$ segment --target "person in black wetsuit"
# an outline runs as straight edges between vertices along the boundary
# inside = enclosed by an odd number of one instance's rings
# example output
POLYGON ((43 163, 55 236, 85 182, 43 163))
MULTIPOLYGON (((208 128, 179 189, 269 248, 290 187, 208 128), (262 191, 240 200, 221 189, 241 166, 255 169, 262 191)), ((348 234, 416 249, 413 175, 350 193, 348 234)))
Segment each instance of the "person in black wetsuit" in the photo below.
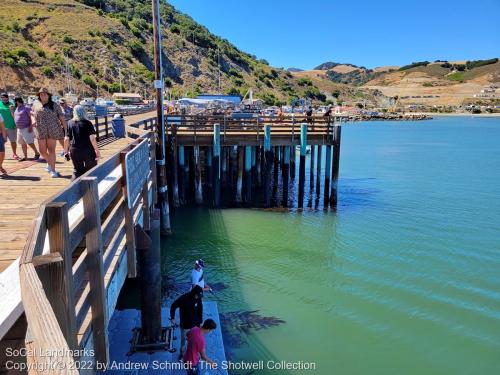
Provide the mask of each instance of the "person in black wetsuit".
POLYGON ((193 327, 198 326, 202 323, 203 309, 202 299, 203 295, 203 290, 199 285, 195 285, 188 293, 182 295, 173 302, 170 309, 170 320, 173 325, 176 325, 175 316, 175 310, 179 307, 180 321, 179 323, 181 331, 181 357, 185 351, 186 336, 188 331, 193 327))
POLYGON ((68 123, 67 133, 65 139, 65 156, 67 160, 71 159, 73 163, 74 169, 72 180, 76 179, 97 165, 97 161, 100 157, 100 153, 96 139, 96 132, 94 126, 87 118, 86 112, 83 106, 78 105, 73 108, 73 117, 68 123))

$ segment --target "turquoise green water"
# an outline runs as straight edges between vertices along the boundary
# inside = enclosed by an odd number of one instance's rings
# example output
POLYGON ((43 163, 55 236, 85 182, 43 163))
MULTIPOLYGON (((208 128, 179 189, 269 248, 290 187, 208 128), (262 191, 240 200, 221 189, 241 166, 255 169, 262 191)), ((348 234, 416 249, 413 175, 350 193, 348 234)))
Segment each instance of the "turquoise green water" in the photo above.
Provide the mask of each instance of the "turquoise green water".
POLYGON ((315 374, 498 374, 500 370, 500 200, 498 196, 500 181, 500 119, 443 118, 425 122, 369 123, 343 127, 338 211, 275 212, 239 209, 216 210, 204 209, 182 209, 172 215, 174 234, 163 243, 164 273, 186 282, 193 259, 203 257, 207 263, 206 281, 223 282, 229 287, 216 293, 221 313, 259 310, 258 315, 281 318, 285 323, 258 330, 237 331, 242 341, 236 344, 230 337, 226 344, 233 360, 278 360, 316 362, 315 374))

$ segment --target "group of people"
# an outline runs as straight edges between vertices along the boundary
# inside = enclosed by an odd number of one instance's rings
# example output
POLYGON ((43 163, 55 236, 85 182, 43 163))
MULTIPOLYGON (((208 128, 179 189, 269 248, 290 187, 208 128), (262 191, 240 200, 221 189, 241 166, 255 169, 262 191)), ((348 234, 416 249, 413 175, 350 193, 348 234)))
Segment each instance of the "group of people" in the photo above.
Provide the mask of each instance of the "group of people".
POLYGON ((191 287, 190 291, 182 295, 173 302, 170 309, 170 321, 174 327, 176 325, 175 312, 179 308, 179 315, 180 319, 179 323, 181 340, 181 350, 180 357, 184 362, 189 375, 199 374, 201 370, 200 358, 202 359, 214 368, 218 365, 206 355, 205 335, 206 335, 217 328, 215 321, 211 319, 207 319, 203 321, 203 304, 202 300, 204 291, 211 291, 211 289, 204 279, 203 269, 205 265, 203 259, 199 259, 195 261, 193 269, 191 273, 191 287))
POLYGON ((73 162, 74 169, 72 179, 77 178, 95 166, 100 157, 100 153, 96 139, 96 132, 94 127, 87 117, 85 107, 78 105, 72 108, 62 99, 57 103, 53 100, 53 96, 47 88, 41 88, 36 95, 38 99, 31 107, 26 105, 22 97, 16 97, 12 103, 7 93, 0 93, 0 172, 3 176, 8 174, 3 165, 5 154, 5 143, 9 140, 13 154, 13 159, 20 161, 28 161, 28 146, 33 150, 34 154, 33 160, 45 163, 47 172, 54 178, 62 177, 56 169, 56 147, 58 142, 64 150, 59 155, 73 162), (21 145, 23 154, 20 158, 18 153, 17 144, 21 145), (35 139, 37 140, 38 148, 35 144, 35 139))

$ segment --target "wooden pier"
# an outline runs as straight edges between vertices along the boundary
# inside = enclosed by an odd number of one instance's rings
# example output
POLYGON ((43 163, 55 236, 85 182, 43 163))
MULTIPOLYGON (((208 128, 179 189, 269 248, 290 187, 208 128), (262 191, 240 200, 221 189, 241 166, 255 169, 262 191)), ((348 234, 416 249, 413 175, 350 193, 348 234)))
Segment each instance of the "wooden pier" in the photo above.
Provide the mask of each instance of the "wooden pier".
MULTIPOLYGON (((127 120, 127 138, 117 140, 109 137, 109 129, 98 124, 104 160, 96 167, 70 184, 71 163, 59 163, 64 179, 48 179, 42 165, 34 162, 5 162, 11 176, 0 180, 5 204, 0 209, 1 218, 0 239, 3 271, 0 275, 0 297, 5 302, 0 307, 1 351, 8 347, 24 347, 35 350, 25 359, 27 363, 43 367, 53 364, 54 358, 39 356, 40 351, 60 350, 69 354, 56 358, 66 370, 52 373, 77 374, 83 372, 75 366, 83 361, 106 363, 110 361, 108 327, 119 294, 126 277, 137 277, 136 244, 136 224, 148 229, 152 208, 157 199, 156 118, 142 115, 127 120), (126 166, 127 157, 139 149, 146 150, 146 157, 133 173, 126 166), (138 188, 134 180, 145 173, 147 177, 138 188), (87 358, 83 352, 84 348, 93 350, 95 357, 87 358)), ((325 208, 337 204, 337 184, 340 150, 340 123, 334 118, 291 118, 284 120, 260 118, 236 120, 222 116, 198 116, 166 115, 168 193, 170 205, 178 207, 191 202, 220 208, 228 202, 242 205, 270 207, 280 180, 283 185, 283 198, 279 205, 285 207, 296 205, 288 196, 288 185, 296 182, 300 188, 296 206, 302 209, 306 179, 310 183, 324 179, 325 208), (296 178, 296 146, 300 147, 298 182, 296 178), (305 160, 310 160, 310 176, 305 177, 305 160), (310 146, 316 161, 306 156, 310 146), (321 162, 324 153, 326 165, 321 162)))

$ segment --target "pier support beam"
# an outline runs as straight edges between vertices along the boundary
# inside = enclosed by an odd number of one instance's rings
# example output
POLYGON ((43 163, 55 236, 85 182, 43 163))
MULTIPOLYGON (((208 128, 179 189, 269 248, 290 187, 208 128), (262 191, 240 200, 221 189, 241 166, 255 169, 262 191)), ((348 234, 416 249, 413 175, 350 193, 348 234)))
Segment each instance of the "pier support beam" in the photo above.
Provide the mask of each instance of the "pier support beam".
POLYGON ((322 150, 323 146, 318 144, 317 149, 317 161, 316 180, 316 199, 319 199, 320 195, 321 177, 322 156, 322 150))
POLYGON ((325 210, 328 206, 328 204, 330 197, 330 191, 331 169, 331 164, 332 146, 330 145, 326 145, 325 150, 326 155, 325 158, 325 172, 324 193, 324 206, 325 210))
POLYGON ((220 206, 221 182, 221 170, 220 159, 221 155, 220 136, 220 124, 214 124, 214 136, 213 157, 214 179, 214 206, 218 209, 220 206))
POLYGON ((179 192, 179 188, 178 165, 178 151, 176 143, 174 137, 174 141, 172 147, 172 170, 171 168, 173 180, 172 203, 173 204, 174 208, 178 208, 180 205, 179 192))
POLYGON ((310 158, 310 186, 313 187, 314 183, 315 164, 315 153, 316 147, 315 145, 311 145, 310 158))
POLYGON ((252 181, 252 185, 255 186, 256 184, 256 163, 257 155, 256 157, 257 151, 257 147, 253 146, 251 148, 251 169, 252 181))
MULTIPOLYGON (((228 148, 226 147, 221 147, 221 159, 222 157, 221 164, 221 182, 222 188, 225 188, 227 184, 228 164, 228 148)), ((220 138, 220 133, 219 136, 220 138)))
POLYGON ((179 190, 179 194, 180 204, 185 204, 186 202, 185 189, 185 181, 184 177, 185 169, 185 159, 184 146, 179 144, 178 149, 178 176, 179 190))
POLYGON ((272 160, 271 143, 271 125, 264 125, 264 169, 263 178, 264 200, 264 206, 269 208, 270 204, 270 173, 272 160))
POLYGON ((196 204, 200 205, 203 204, 203 195, 201 179, 201 169, 200 150, 199 146, 194 146, 193 150, 194 152, 194 156, 195 168, 194 172, 195 176, 195 200, 196 204))
POLYGON ((338 183, 339 169, 340 155, 341 133, 341 126, 334 126, 334 144, 333 151, 332 174, 332 186, 330 199, 330 203, 333 207, 337 207, 338 189, 338 183))
POLYGON ((288 207, 289 184, 289 180, 290 158, 290 147, 286 146, 284 146, 283 163, 282 171, 283 191, 283 205, 284 207, 288 207))
POLYGON ((206 149, 205 159, 206 181, 207 192, 206 193, 207 199, 207 203, 212 206, 214 194, 213 193, 213 156, 212 147, 208 146, 206 149))
POLYGON ((294 144, 293 143, 291 147, 290 145, 290 176, 292 180, 294 180, 296 175, 296 149, 294 144))
POLYGON ((257 145, 256 150, 256 183, 258 187, 262 187, 262 170, 263 148, 257 145))
POLYGON ((245 200, 247 204, 251 204, 252 182, 252 146, 245 146, 245 200))
POLYGON ((238 152, 237 150, 238 160, 238 167, 237 165, 238 170, 237 177, 236 192, 235 201, 237 204, 241 204, 243 200, 242 195, 243 178, 244 158, 244 150, 242 146, 238 146, 238 152))
POLYGON ((273 193, 274 195, 277 190, 278 183, 279 169, 279 156, 280 158, 279 151, 279 146, 276 146, 272 149, 274 149, 274 158, 273 181, 273 193))
POLYGON ((141 332, 144 340, 143 344, 152 344, 160 342, 161 330, 161 280, 160 231, 159 210, 153 210, 151 215, 150 230, 145 232, 140 225, 135 225, 135 232, 138 254, 140 278, 141 302, 141 332))
POLYGON ((299 172, 298 207, 301 208, 303 207, 304 194, 305 172, 306 147, 307 145, 307 124, 301 124, 301 133, 300 138, 301 142, 300 149, 300 159, 299 172))

